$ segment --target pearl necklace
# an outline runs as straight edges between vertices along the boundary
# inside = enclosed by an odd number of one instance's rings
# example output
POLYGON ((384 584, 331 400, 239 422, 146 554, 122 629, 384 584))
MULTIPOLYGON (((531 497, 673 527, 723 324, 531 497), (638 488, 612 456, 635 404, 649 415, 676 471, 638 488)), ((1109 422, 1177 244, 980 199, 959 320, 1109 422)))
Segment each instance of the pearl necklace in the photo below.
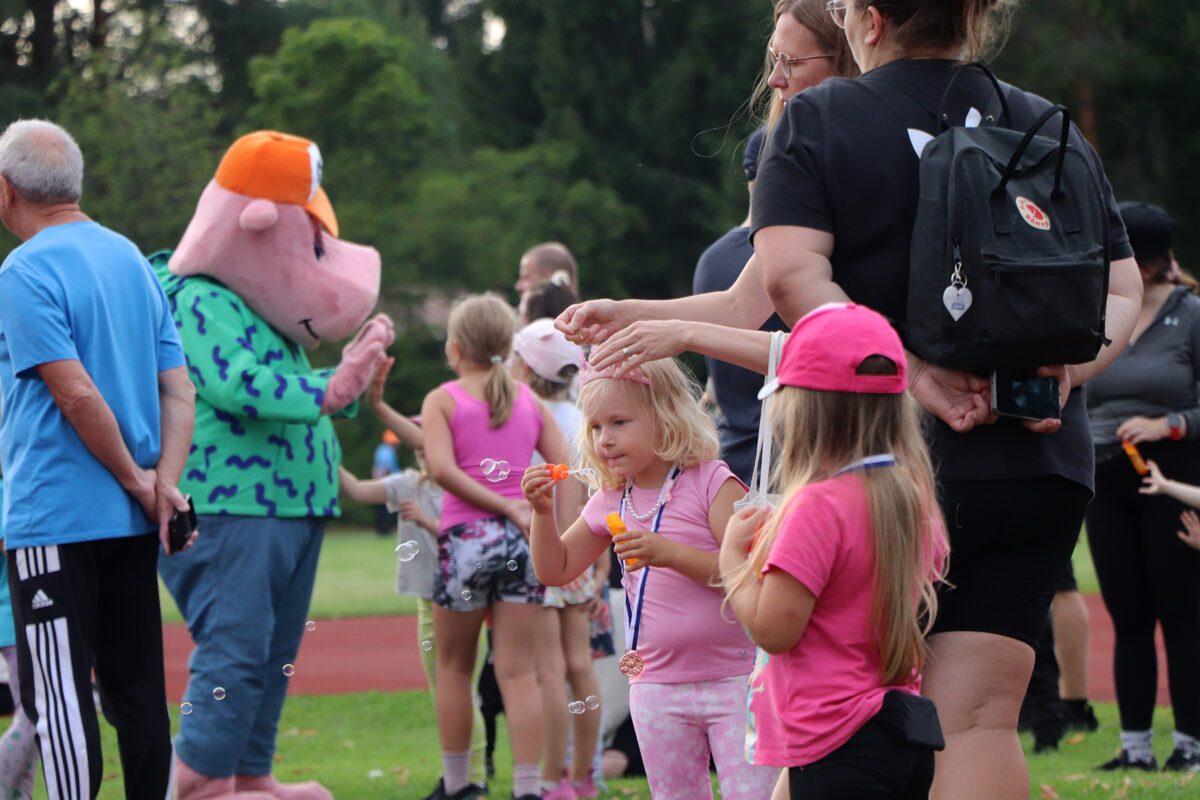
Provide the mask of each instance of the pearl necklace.
POLYGON ((644 522, 652 518, 666 502, 670 500, 672 488, 680 472, 673 463, 668 473, 669 477, 664 483, 657 502, 648 512, 641 514, 634 509, 631 492, 633 484, 633 477, 627 478, 623 494, 625 508, 634 519, 644 522))

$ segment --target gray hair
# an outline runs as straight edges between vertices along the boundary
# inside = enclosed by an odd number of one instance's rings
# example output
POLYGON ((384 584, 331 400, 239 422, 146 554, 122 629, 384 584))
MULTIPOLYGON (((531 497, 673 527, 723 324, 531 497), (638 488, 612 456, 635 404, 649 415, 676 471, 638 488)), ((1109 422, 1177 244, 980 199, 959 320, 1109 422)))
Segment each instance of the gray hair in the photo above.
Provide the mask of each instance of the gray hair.
POLYGON ((19 120, 9 125, 0 138, 0 176, 7 178, 25 199, 36 204, 77 203, 82 194, 83 156, 77 144, 68 132, 56 124, 43 120, 19 120))

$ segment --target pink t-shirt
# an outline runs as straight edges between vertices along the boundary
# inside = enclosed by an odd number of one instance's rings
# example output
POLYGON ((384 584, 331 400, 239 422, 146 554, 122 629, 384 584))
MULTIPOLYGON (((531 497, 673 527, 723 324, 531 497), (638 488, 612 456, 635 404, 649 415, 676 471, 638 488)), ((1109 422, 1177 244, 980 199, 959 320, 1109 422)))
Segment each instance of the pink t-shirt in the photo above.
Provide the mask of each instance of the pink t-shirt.
MULTIPOLYGON (((754 662, 754 647, 730 609, 722 616, 723 592, 699 584, 671 568, 651 567, 623 575, 627 601, 634 611, 644 579, 647 590, 643 604, 637 650, 645 665, 643 672, 630 681, 667 684, 705 681, 750 674, 754 662)), ((684 469, 678 477, 665 508, 658 531, 664 538, 715 554, 720 548, 709 526, 708 513, 713 500, 727 479, 738 480, 722 461, 709 461, 684 469)), ((581 515, 596 536, 611 537, 604 516, 620 510, 622 491, 605 489, 592 496, 581 515)), ((659 499, 659 489, 632 489, 633 506, 640 514, 649 511, 659 499)), ((653 530, 653 519, 641 523, 627 512, 623 518, 629 530, 653 530)))
MULTIPOLYGON (((894 689, 919 694, 920 676, 893 686, 882 686, 875 634, 871 620, 875 557, 867 493, 860 473, 851 473, 807 486, 792 500, 763 570, 780 569, 796 578, 816 596, 816 604, 800 641, 788 652, 771 656, 760 650, 750 684, 747 760, 757 765, 802 766, 819 760, 846 743, 857 730, 880 710, 885 693, 894 689)), ((944 554, 935 554, 935 563, 940 563, 944 554)))
MULTIPOLYGON (((529 466, 543 427, 543 418, 536 401, 526 385, 520 384, 512 415, 503 425, 495 429, 489 427, 489 408, 487 403, 471 396, 456 381, 441 384, 456 402, 449 424, 456 463, 460 469, 483 486, 507 498, 523 498, 520 483, 524 473, 529 466), (509 475, 503 480, 493 483, 483 476, 481 461, 488 459, 509 461, 509 475)), ((441 531, 463 523, 496 516, 471 505, 449 492, 444 493, 441 521, 441 531)))

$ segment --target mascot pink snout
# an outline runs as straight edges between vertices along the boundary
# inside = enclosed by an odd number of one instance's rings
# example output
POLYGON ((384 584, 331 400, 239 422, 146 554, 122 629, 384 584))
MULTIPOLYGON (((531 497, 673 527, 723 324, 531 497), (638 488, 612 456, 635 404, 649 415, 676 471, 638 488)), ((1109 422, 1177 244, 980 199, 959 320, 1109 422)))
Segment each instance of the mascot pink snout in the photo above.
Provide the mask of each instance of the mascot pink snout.
POLYGON ((311 350, 326 339, 334 341, 346 338, 362 324, 377 302, 381 273, 380 254, 373 248, 336 239, 302 206, 247 196, 222 187, 214 178, 202 193, 195 213, 168 265, 171 273, 182 276, 200 274, 217 279, 242 298, 250 308, 288 338, 311 350))

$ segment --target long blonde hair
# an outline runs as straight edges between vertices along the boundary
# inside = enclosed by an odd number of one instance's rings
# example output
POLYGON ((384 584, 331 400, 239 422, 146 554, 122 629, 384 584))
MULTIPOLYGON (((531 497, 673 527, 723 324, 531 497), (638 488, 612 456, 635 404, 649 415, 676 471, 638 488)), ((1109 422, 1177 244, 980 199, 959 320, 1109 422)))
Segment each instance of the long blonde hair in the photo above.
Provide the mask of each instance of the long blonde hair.
POLYGON ((769 518, 750 553, 747 563, 724 581, 729 592, 759 579, 785 513, 795 513, 790 508, 803 488, 833 476, 837 470, 870 455, 892 453, 897 461, 894 467, 861 471, 867 493, 875 555, 872 613, 884 686, 903 682, 924 666, 924 639, 937 612, 936 578, 944 574, 945 563, 936 563, 939 555, 948 552, 939 510, 930 455, 921 434, 916 402, 907 394, 861 394, 782 387, 768 402, 775 402, 774 417, 780 421, 775 433, 782 450, 773 480, 783 491, 782 511, 769 518))
POLYGON ((699 463, 716 459, 719 453, 719 442, 713 422, 704 412, 699 402, 701 390, 695 379, 686 372, 674 358, 667 358, 642 364, 640 369, 649 381, 649 385, 628 379, 598 378, 585 383, 580 390, 579 404, 583 412, 583 428, 579 437, 582 466, 595 470, 597 488, 614 489, 622 487, 626 480, 613 473, 596 453, 590 430, 590 420, 595 412, 615 396, 630 397, 638 408, 650 414, 654 434, 653 453, 664 461, 675 463, 682 469, 699 463))
POLYGON ((484 395, 489 408, 489 426, 493 429, 500 427, 511 417, 518 392, 518 385, 505 368, 504 361, 509 356, 516 327, 516 315, 505 301, 493 294, 471 295, 458 302, 451 311, 448 324, 448 338, 457 345, 463 358, 472 364, 487 370, 484 387, 484 395))
MULTIPOLYGON (((834 23, 830 15, 825 9, 825 0, 777 0, 774 10, 772 34, 780 19, 786 14, 790 14, 796 22, 813 33, 821 53, 833 56, 833 75, 837 77, 857 77, 859 73, 843 31, 834 23)), ((775 65, 768 59, 749 99, 751 112, 761 125, 765 125, 768 131, 772 130, 783 109, 780 93, 767 84, 775 65)))

